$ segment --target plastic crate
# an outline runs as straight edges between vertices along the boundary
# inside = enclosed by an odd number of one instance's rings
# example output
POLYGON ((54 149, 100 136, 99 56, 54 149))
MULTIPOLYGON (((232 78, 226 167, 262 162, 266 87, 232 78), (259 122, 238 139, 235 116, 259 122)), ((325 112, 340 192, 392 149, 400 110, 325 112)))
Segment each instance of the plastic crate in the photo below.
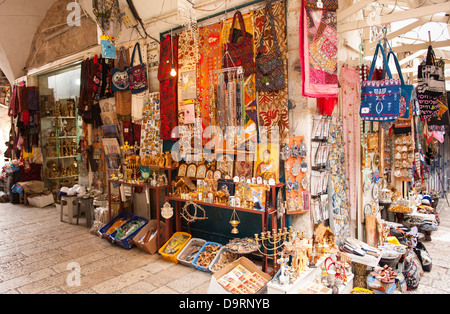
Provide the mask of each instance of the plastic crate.
POLYGON ((187 244, 192 237, 190 234, 183 232, 177 232, 160 248, 159 253, 165 260, 173 263, 178 264, 177 256, 181 251, 187 244), (174 253, 172 254, 164 253, 165 250, 168 245, 173 239, 181 235, 183 235, 187 237, 186 241, 181 245, 179 246, 178 250, 174 253))
POLYGON ((193 261, 192 260, 192 264, 195 268, 204 272, 208 272, 209 273, 211 272, 209 268, 209 267, 213 261, 211 261, 210 265, 206 266, 201 266, 197 264, 198 259, 201 253, 205 252, 207 246, 211 245, 220 246, 221 249, 222 247, 222 245, 218 243, 212 242, 206 242, 203 246, 202 248, 195 257, 193 261))
MULTIPOLYGON (((112 225, 118 220, 122 218, 125 220, 124 224, 135 215, 133 215, 127 212, 123 212, 119 214, 108 223, 99 230, 99 234, 104 238, 111 242, 112 242, 111 236, 114 232, 110 233, 112 234, 107 234, 107 232, 112 225)), ((120 228, 123 224, 119 226, 120 228)))
POLYGON ((235 255, 235 257, 234 261, 238 259, 240 256, 237 254, 229 251, 227 247, 225 246, 223 246, 219 251, 216 256, 208 267, 210 272, 213 273, 214 273, 218 272, 213 269, 215 264, 220 260, 221 255, 225 252, 229 252, 235 255))
POLYGON ((192 260, 186 260, 186 256, 185 255, 191 246, 195 245, 199 245, 200 247, 199 251, 207 241, 202 239, 196 238, 191 238, 189 242, 186 245, 180 252, 177 257, 177 259, 179 263, 189 267, 194 267, 192 264, 192 260))
POLYGON ((123 239, 118 239, 116 238, 117 232, 117 230, 110 235, 110 241, 114 243, 123 248, 129 250, 135 246, 135 244, 133 240, 134 238, 140 231, 143 228, 148 224, 149 220, 145 218, 136 216, 132 216, 126 223, 121 226, 123 226, 134 221, 140 220, 144 222, 143 224, 132 233, 125 238, 123 239))

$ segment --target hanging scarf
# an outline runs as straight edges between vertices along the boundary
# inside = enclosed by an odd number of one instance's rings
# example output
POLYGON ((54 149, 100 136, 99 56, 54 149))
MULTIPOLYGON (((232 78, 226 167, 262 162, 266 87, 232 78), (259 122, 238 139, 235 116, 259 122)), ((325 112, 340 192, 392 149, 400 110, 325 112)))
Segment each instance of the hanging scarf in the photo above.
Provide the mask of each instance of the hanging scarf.
POLYGON ((300 42, 300 56, 302 72, 302 92, 305 97, 319 98, 320 97, 335 97, 338 95, 337 66, 337 41, 336 10, 324 10, 311 8, 305 5, 305 0, 302 0, 299 32, 300 42))

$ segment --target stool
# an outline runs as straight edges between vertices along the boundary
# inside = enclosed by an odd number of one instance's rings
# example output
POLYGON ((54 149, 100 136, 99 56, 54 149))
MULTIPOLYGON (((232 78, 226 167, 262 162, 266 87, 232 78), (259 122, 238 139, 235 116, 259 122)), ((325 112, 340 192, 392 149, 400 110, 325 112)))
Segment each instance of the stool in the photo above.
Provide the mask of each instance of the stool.
POLYGON ((60 203, 61 209, 61 223, 63 220, 64 203, 68 204, 67 205, 67 210, 68 222, 69 224, 73 224, 73 219, 74 207, 78 205, 77 204, 76 197, 72 196, 61 196, 61 205, 60 203))
POLYGON ((94 198, 92 197, 79 197, 77 200, 78 213, 77 218, 77 225, 78 225, 81 212, 82 211, 84 211, 86 218, 86 225, 88 228, 92 227, 94 210, 94 198))

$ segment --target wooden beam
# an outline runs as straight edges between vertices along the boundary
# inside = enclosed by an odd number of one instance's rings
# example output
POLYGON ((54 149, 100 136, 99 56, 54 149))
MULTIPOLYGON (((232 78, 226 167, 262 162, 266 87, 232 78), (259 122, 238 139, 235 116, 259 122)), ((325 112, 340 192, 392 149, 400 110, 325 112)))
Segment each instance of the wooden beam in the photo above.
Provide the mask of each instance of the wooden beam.
POLYGON ((374 1, 366 0, 359 0, 359 1, 349 6, 344 9, 338 9, 337 12, 337 19, 338 23, 342 21, 360 11, 366 7, 368 5, 374 1))
MULTIPOLYGON (((392 50, 396 53, 412 51, 416 52, 417 51, 425 49, 428 49, 430 43, 424 43, 420 44, 417 44, 401 46, 392 47, 392 50)), ((433 48, 435 48, 450 47, 450 40, 444 40, 446 41, 442 41, 432 42, 431 44, 433 48)))
POLYGON ((375 25, 382 25, 409 19, 412 18, 419 18, 432 15, 438 13, 446 12, 450 12, 450 1, 442 3, 429 5, 404 11, 400 11, 396 12, 383 16, 377 16, 374 18, 367 17, 365 20, 361 20, 352 22, 342 23, 338 23, 337 29, 338 33, 342 33, 350 31, 369 27, 375 25))
MULTIPOLYGON (((432 15, 434 16, 429 17, 425 17, 417 20, 406 26, 402 28, 390 33, 386 36, 388 40, 391 40, 400 36, 401 35, 406 33, 426 23, 430 22, 447 23, 450 17, 446 16, 432 15)), ((372 42, 366 45, 366 50, 369 51, 375 48, 377 43, 378 42, 372 42)))

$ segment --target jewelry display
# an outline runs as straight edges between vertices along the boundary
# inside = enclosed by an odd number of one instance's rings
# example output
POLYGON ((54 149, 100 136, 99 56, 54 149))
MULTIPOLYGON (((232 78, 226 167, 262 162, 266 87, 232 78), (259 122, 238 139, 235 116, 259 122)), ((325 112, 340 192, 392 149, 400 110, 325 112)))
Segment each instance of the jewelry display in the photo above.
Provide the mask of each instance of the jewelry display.
POLYGON ((306 211, 303 206, 303 193, 308 187, 308 181, 307 177, 308 173, 308 165, 305 160, 306 156, 305 155, 307 151, 304 137, 299 136, 288 138, 288 142, 285 147, 289 147, 284 149, 285 152, 290 151, 290 156, 285 161, 286 191, 286 214, 292 214, 305 213, 306 211))

